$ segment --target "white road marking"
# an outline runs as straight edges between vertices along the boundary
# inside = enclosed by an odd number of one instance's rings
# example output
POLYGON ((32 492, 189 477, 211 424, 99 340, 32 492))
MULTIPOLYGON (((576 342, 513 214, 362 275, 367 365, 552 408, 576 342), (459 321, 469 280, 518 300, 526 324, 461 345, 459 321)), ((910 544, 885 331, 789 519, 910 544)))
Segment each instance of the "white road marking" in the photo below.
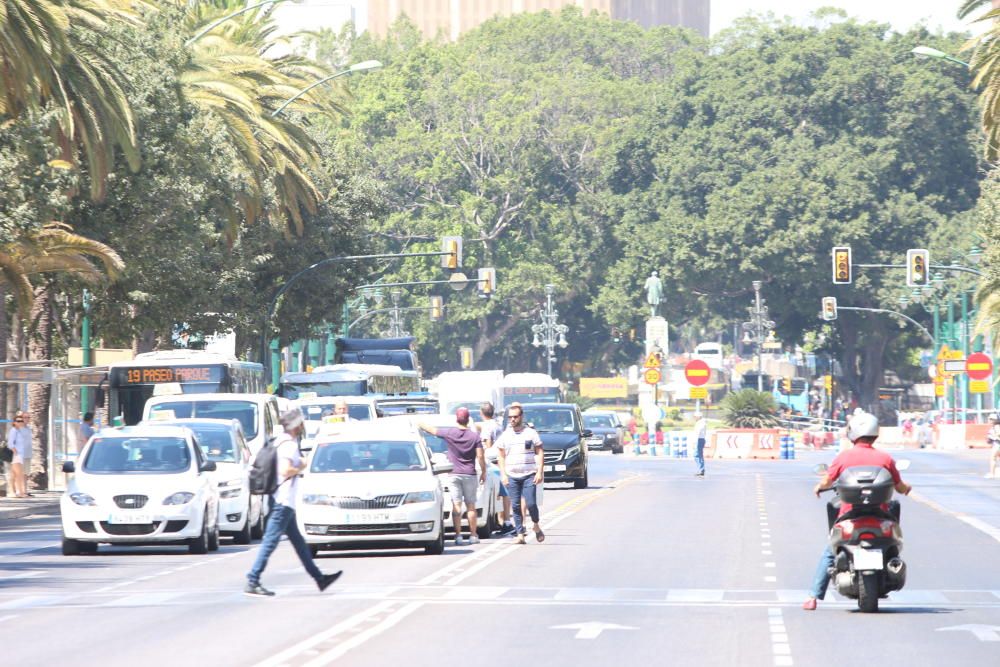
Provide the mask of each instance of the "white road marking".
POLYGON ((306 667, 322 667, 342 656, 350 650, 389 629, 399 623, 402 619, 416 611, 421 607, 421 603, 417 602, 408 604, 393 612, 378 624, 358 634, 354 637, 341 643, 331 650, 308 662, 306 667))
POLYGON ((774 576, 765 576, 763 581, 770 583, 776 583, 776 577, 774 576))
POLYGON ((783 620, 783 613, 781 607, 769 607, 768 612, 769 628, 774 664, 784 666, 794 664, 791 655, 791 650, 786 629, 783 620))
POLYGON ((583 623, 569 624, 555 626, 550 626, 550 629, 561 630, 577 630, 574 639, 597 639, 603 631, 610 630, 623 630, 625 631, 638 630, 638 628, 630 626, 625 626, 611 623, 595 622, 587 622, 583 623))
POLYGON ((941 513, 951 516, 984 533, 1000 543, 1000 529, 975 517, 970 516, 964 513, 950 510, 924 496, 918 492, 910 492, 909 497, 941 513))
POLYGON ((1000 626, 996 626, 976 624, 967 624, 963 625, 938 628, 936 631, 963 631, 971 633, 977 639, 982 642, 996 642, 1000 641, 1000 626))
POLYGON ((0 622, 2 622, 14 619, 18 617, 17 615, 8 615, 0 617, 0 622))
POLYGON ((0 575, 0 581, 33 578, 46 574, 46 571, 34 570, 31 571, 19 572, 6 575, 0 575))

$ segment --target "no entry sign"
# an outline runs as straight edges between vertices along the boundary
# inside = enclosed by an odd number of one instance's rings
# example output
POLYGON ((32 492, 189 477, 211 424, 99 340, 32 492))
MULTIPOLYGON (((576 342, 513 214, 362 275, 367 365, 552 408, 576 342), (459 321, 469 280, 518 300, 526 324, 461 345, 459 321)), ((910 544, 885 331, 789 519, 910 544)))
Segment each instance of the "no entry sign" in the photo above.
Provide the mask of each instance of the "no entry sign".
POLYGON ((693 386, 701 386, 708 382, 710 375, 710 371, 707 363, 701 360, 692 360, 684 367, 684 374, 688 383, 693 386))
POLYGON ((993 366, 992 360, 988 355, 981 353, 973 353, 966 358, 965 371, 970 378, 976 380, 982 380, 990 377, 992 372, 993 366))

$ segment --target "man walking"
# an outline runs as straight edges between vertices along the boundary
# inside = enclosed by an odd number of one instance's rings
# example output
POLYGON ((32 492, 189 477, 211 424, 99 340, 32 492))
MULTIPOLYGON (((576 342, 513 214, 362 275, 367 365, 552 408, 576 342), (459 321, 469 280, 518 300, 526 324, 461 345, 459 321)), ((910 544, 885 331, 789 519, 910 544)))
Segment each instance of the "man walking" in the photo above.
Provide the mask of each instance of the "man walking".
POLYGON ((707 438, 707 420, 700 411, 693 414, 696 421, 694 427, 694 435, 696 442, 695 456, 694 456, 697 467, 696 477, 704 477, 705 471, 704 450, 707 438))
MULTIPOLYGON (((499 455, 496 447, 496 443, 503 430, 501 423, 495 417, 495 408, 491 402, 483 402, 480 408, 481 421, 477 424, 487 457, 498 461, 499 455)), ((505 485, 498 479, 499 492, 502 502, 502 520, 503 524, 500 530, 500 536, 506 536, 514 533, 509 495, 505 485)), ((495 475, 499 478, 501 473, 497 467, 495 475)))
POLYGON ((13 451, 13 457, 11 463, 11 484, 14 497, 23 498, 30 496, 27 490, 27 476, 30 472, 32 448, 32 431, 29 423, 30 419, 28 413, 24 411, 17 411, 13 420, 13 427, 8 434, 7 444, 13 451))
POLYGON ((78 445, 81 450, 88 441, 95 431, 93 423, 94 419, 94 415, 93 412, 86 412, 83 416, 79 430, 79 440, 78 445))
POLYGON ((453 471, 449 478, 448 483, 452 499, 452 516, 455 533, 455 543, 458 547, 464 544, 461 525, 462 505, 464 499, 470 532, 469 544, 478 544, 476 503, 478 487, 476 472, 477 460, 481 471, 478 477, 478 484, 485 484, 486 472, 486 464, 482 441, 477 431, 469 427, 470 413, 466 407, 460 407, 455 412, 457 427, 435 427, 422 422, 417 425, 420 429, 442 439, 447 444, 447 455, 453 466, 453 471))
POLYGON ((526 538, 521 501, 523 495, 533 523, 533 530, 539 543, 544 541, 545 537, 539 523, 539 514, 537 502, 537 486, 543 483, 543 469, 544 455, 542 442, 537 432, 524 424, 522 406, 518 403, 512 403, 507 410, 509 426, 497 440, 502 483, 507 487, 513 512, 516 544, 526 544, 526 538))
POLYGON ((304 418, 299 408, 294 407, 280 414, 279 421, 285 431, 275 438, 278 487, 272 497, 272 506, 262 542, 255 561, 247 576, 247 583, 244 591, 247 595, 265 597, 274 596, 273 592, 260 585, 260 578, 271 556, 283 535, 287 536, 307 572, 315 581, 322 592, 341 576, 342 571, 324 575, 315 564, 307 544, 297 526, 295 513, 298 477, 307 465, 302 458, 299 443, 304 430, 304 418))

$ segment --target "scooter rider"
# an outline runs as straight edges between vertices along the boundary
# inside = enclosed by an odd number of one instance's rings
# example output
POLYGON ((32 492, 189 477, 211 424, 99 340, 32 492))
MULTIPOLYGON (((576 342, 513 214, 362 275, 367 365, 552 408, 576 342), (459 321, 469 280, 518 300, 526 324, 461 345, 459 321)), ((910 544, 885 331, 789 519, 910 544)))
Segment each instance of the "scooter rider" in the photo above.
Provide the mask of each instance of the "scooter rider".
MULTIPOLYGON (((849 421, 847 427, 847 437, 853 443, 853 447, 837 455, 822 479, 816 485, 813 490, 817 498, 823 491, 831 488, 845 469, 857 466, 883 467, 890 472, 896 491, 904 495, 908 495, 913 487, 903 482, 892 457, 884 451, 874 449, 872 445, 879 435, 878 419, 873 415, 859 411, 849 421)), ((828 543, 817 566, 810 595, 801 607, 806 610, 816 610, 818 600, 823 600, 830 581, 830 571, 834 563, 834 556, 828 543)), ((851 505, 843 503, 838 514, 842 515, 851 510, 851 505)))

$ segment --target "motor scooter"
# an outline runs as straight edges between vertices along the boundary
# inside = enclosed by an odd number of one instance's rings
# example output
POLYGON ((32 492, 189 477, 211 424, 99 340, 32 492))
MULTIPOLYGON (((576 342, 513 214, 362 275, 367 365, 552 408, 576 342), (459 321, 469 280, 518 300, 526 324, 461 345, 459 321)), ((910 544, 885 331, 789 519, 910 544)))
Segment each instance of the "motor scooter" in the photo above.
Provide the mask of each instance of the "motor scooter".
MULTIPOLYGON (((898 501, 892 500, 894 485, 890 472, 884 468, 876 466, 858 466, 848 468, 841 474, 833 488, 839 497, 827 503, 827 511, 831 550, 834 555, 834 564, 830 569, 831 581, 840 595, 857 601, 859 610, 863 612, 878 612, 879 598, 886 598, 890 592, 902 589, 906 579, 906 564, 900 557, 903 545, 903 538, 900 526, 900 507, 898 501), (840 516, 840 512, 843 502, 851 505, 850 510, 840 516)), ((897 468, 901 470, 908 468, 909 461, 898 461, 897 468)), ((827 466, 822 464, 816 467, 816 473, 826 473, 827 466)))

